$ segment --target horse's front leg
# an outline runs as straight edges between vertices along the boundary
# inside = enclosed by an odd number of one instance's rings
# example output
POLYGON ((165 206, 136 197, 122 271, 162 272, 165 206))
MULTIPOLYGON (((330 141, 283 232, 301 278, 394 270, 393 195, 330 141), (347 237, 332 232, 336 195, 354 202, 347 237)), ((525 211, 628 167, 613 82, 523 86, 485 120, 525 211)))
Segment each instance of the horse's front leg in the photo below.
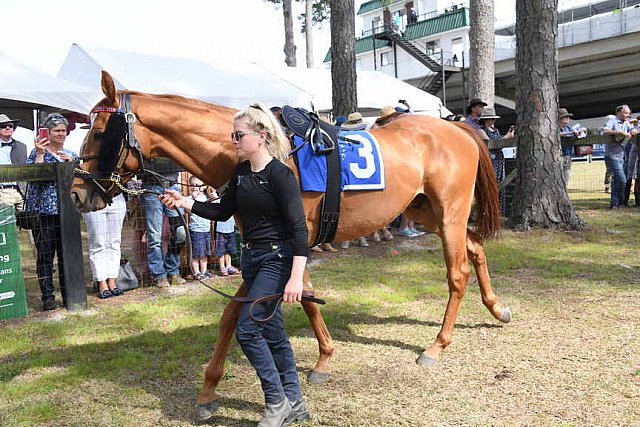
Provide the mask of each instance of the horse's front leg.
POLYGON ((455 222, 443 226, 441 237, 443 241, 444 252, 447 269, 447 275, 449 291, 449 299, 440 331, 432 345, 421 354, 416 361, 417 364, 431 366, 435 365, 439 359, 440 352, 451 343, 453 331, 460 304, 465 292, 470 270, 467 260, 466 241, 466 224, 455 222))
MULTIPOLYGON (((317 340, 319 349, 319 357, 315 367, 308 373, 308 380, 312 383, 319 384, 328 381, 330 373, 329 362, 335 351, 335 347, 332 340, 330 333, 324 321, 319 307, 317 303, 303 301, 302 305, 305 312, 308 317, 317 340)), ((310 280, 310 276, 307 269, 305 269, 303 280, 305 290, 314 290, 310 280)))
MULTIPOLYGON (((224 363, 230 344, 231 339, 234 333, 243 302, 230 301, 225 308, 220 321, 218 338, 208 365, 205 370, 205 379, 198 397, 198 402, 196 408, 196 418, 200 421, 205 421, 213 417, 218 408, 217 395, 215 390, 224 372, 224 363)), ((236 296, 245 296, 245 288, 243 283, 236 293, 236 296)))

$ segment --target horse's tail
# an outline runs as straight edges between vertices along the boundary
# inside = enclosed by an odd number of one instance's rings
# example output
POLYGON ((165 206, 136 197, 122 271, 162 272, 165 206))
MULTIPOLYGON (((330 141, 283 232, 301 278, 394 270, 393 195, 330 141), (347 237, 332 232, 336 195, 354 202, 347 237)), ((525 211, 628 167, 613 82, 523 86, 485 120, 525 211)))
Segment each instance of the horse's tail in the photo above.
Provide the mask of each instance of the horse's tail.
POLYGON ((475 130, 468 125, 461 122, 454 122, 452 123, 466 132, 473 138, 477 145, 479 150, 479 165, 476 178, 474 194, 476 199, 476 216, 477 232, 483 239, 497 236, 500 229, 500 207, 498 186, 489 151, 484 141, 475 130))

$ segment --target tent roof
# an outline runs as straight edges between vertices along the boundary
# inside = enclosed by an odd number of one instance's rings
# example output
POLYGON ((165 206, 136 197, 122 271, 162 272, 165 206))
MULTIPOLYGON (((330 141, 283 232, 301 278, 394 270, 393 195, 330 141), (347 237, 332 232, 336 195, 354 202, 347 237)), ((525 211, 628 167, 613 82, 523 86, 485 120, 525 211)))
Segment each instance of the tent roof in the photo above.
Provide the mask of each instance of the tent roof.
MULTIPOLYGON (((399 99, 406 99, 414 111, 438 117, 446 116, 451 113, 442 105, 441 99, 380 71, 357 71, 357 86, 358 108, 362 111, 373 110, 377 111, 387 105, 396 106, 399 99)), ((332 109, 332 84, 331 69, 310 69, 302 68, 282 67, 269 69, 273 74, 278 75, 313 94, 313 102, 317 111, 328 111, 332 109)))
POLYGON ((0 112, 20 120, 20 126, 33 129, 33 110, 46 106, 68 111, 87 113, 103 96, 100 91, 88 89, 32 68, 19 64, 7 55, 0 53, 0 112))
POLYGON ((100 88, 100 71, 104 69, 112 75, 118 89, 125 89, 158 94, 175 94, 236 108, 245 108, 252 102, 259 101, 268 106, 288 104, 309 107, 312 95, 254 64, 233 60, 214 65, 193 59, 158 56, 94 48, 89 49, 73 44, 59 72, 59 77, 87 87, 100 88))

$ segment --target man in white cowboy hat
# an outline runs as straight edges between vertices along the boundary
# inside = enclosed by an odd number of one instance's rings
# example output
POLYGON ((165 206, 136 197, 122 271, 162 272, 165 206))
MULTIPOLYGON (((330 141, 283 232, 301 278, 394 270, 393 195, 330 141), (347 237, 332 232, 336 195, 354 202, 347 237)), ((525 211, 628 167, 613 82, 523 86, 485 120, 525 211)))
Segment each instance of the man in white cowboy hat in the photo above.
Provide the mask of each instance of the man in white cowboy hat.
MULTIPOLYGON (((12 138, 12 136, 19 120, 11 119, 7 114, 0 114, 0 165, 21 165, 25 164, 27 156, 27 148, 25 144, 12 138)), ((26 183, 6 182, 0 182, 0 203, 16 205, 22 203, 24 191, 26 187, 26 183)))
MULTIPOLYGON (((558 125, 560 129, 560 138, 568 138, 577 137, 580 135, 580 131, 572 127, 570 123, 570 118, 574 115, 565 108, 559 108, 558 113, 558 125)), ((565 188, 567 187, 570 178, 573 153, 574 149, 572 145, 566 144, 562 144, 562 155, 563 177, 565 184, 565 188)))

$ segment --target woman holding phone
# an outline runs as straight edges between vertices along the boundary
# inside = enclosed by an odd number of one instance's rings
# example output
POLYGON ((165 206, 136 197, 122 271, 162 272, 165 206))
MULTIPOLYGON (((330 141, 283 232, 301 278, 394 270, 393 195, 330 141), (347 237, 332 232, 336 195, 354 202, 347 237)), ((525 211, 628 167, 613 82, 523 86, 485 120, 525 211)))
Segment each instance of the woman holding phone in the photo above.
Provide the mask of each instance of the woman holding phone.
MULTIPOLYGON (((62 255, 62 239, 60 227, 59 203, 56 181, 29 182, 26 193, 25 202, 25 210, 37 216, 36 224, 32 231, 37 253, 37 269, 38 279, 42 295, 43 311, 57 309, 54 293, 53 278, 53 258, 57 251, 58 263, 58 273, 60 290, 64 304, 66 299, 65 284, 63 269, 64 261, 62 255)), ((64 143, 66 139, 68 122, 66 118, 60 114, 55 113, 47 116, 43 124, 43 130, 39 130, 38 135, 34 141, 35 147, 27 159, 26 164, 36 164, 53 163, 72 160, 77 154, 64 148, 64 143)))

